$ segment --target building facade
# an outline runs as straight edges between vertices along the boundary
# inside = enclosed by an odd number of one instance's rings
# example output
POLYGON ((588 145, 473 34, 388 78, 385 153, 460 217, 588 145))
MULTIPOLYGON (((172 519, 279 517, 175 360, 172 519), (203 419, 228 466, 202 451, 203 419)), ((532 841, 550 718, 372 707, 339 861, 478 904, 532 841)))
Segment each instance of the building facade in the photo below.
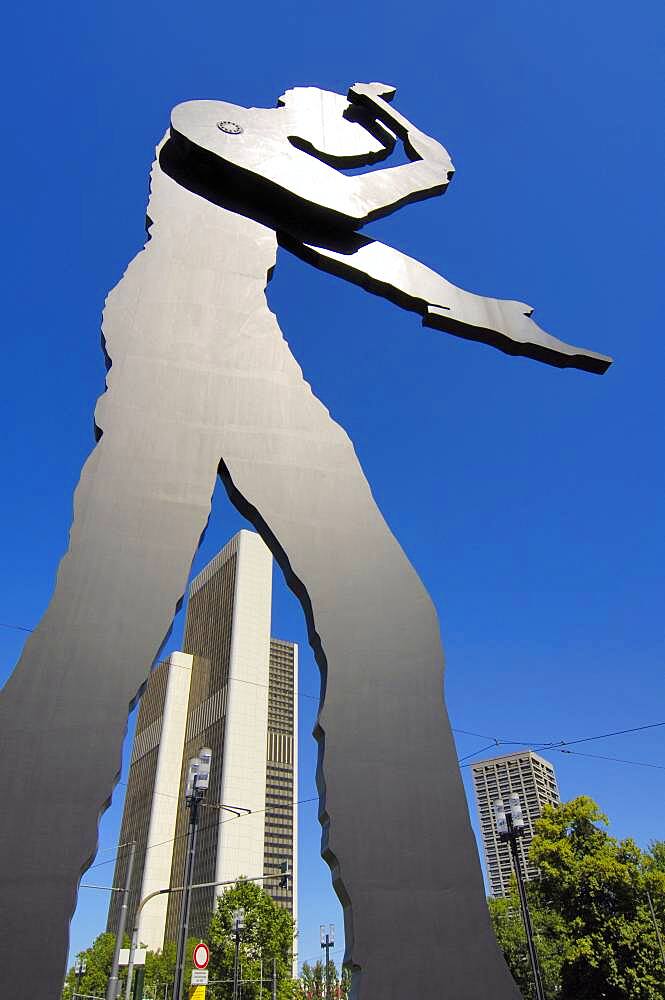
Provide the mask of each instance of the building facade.
MULTIPOLYGON (((182 792, 189 759, 207 745, 213 752, 209 789, 201 809, 193 883, 222 882, 279 871, 280 864, 287 859, 294 874, 288 889, 280 889, 278 880, 265 882, 266 890, 297 918, 297 645, 270 638, 272 557, 258 534, 240 530, 191 583, 183 639, 184 653, 173 654, 167 663, 153 671, 141 701, 127 791, 121 841, 137 840, 133 894, 128 914, 130 927, 140 899, 155 888, 182 886, 188 819, 182 792), (160 735, 165 729, 180 746, 163 749, 160 735), (160 754, 164 760, 162 785, 155 782, 160 754), (176 684, 175 662, 188 680, 176 684), (157 809, 167 790, 171 809, 157 809), (237 808, 243 815, 219 808, 223 805, 237 808), (148 828, 154 813, 154 837, 148 828)), ((141 913, 139 939, 152 950, 177 937, 181 895, 178 891, 152 900, 141 913)), ((221 886, 192 892, 189 930, 191 935, 205 935, 221 886)), ((114 899, 109 912, 108 930, 116 931, 119 905, 114 899)), ((120 852, 115 879, 123 878, 126 852, 120 852)))
POLYGON ((501 800, 507 805, 508 796, 512 793, 518 793, 523 811, 525 823, 524 835, 517 842, 523 872, 527 879, 538 878, 538 871, 528 860, 529 847, 534 835, 534 823, 541 815, 545 805, 557 806, 561 801, 555 771, 550 763, 532 751, 523 751, 476 762, 472 767, 472 772, 476 803, 482 839, 487 878, 492 896, 504 896, 509 893, 512 870, 510 847, 508 843, 500 841, 496 829, 493 806, 496 801, 501 800))

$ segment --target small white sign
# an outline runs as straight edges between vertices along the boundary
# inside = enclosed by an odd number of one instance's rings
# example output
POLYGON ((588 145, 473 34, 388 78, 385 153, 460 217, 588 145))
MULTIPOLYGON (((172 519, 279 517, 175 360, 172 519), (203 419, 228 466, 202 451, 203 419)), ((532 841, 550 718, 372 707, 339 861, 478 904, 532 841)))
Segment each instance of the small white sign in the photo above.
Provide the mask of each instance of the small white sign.
MULTIPOLYGON (((141 966, 145 965, 146 953, 146 949, 136 948, 134 954, 133 964, 136 966, 141 966)), ((119 966, 127 966, 129 963, 129 959, 130 949, 125 948, 120 950, 119 957, 119 966)))
POLYGON ((197 969, 193 969, 191 976, 191 986, 204 985, 208 985, 208 969, 201 970, 197 969))

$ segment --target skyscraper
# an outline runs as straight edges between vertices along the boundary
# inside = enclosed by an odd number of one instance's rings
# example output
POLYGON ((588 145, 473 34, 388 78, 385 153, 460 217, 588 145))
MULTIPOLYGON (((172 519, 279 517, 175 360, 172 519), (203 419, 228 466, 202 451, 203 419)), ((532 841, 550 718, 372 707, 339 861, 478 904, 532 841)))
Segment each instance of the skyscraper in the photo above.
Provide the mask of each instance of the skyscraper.
MULTIPOLYGON (((175 653, 151 674, 139 711, 120 842, 137 839, 134 883, 138 888, 130 903, 130 922, 140 899, 155 888, 182 885, 188 815, 181 795, 188 762, 204 744, 213 750, 209 790, 201 813, 193 884, 231 880, 241 875, 252 877, 279 870, 280 863, 288 859, 295 875, 287 891, 269 880, 264 887, 296 917, 297 897, 297 646, 270 638, 272 556, 258 535, 242 529, 191 583, 183 643, 186 653, 175 653), (221 804, 252 811, 240 817, 219 808, 221 804), (167 748, 159 738, 162 732, 170 734, 167 748), (162 801, 169 795, 170 810, 162 801), (177 754, 171 743, 179 741, 177 754)), ((142 912, 139 937, 153 949, 176 937, 182 894, 175 893, 152 900, 142 912)), ((196 889, 191 897, 190 934, 204 935, 221 889, 196 889)), ((108 930, 116 930, 118 903, 113 900, 109 912, 108 930)), ((125 862, 120 854, 115 879, 122 878, 125 862)))
POLYGON ((534 823, 541 815, 545 805, 559 805, 560 797, 554 768, 549 762, 532 751, 522 751, 477 762, 472 765, 473 782, 482 838, 486 870, 492 896, 503 896, 508 895, 512 870, 510 850, 508 843, 500 841, 497 834, 493 812, 493 803, 500 799, 505 802, 512 792, 519 794, 525 821, 524 835, 517 841, 523 872, 528 880, 538 877, 538 871, 528 860, 528 849, 534 834, 534 823))

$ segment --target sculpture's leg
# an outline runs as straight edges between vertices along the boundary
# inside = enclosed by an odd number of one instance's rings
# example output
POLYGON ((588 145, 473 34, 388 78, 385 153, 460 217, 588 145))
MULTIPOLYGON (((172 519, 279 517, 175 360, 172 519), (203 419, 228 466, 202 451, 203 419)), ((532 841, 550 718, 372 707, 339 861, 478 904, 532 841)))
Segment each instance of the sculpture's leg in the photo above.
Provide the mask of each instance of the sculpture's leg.
POLYGON ((143 376, 152 377, 164 393, 164 413, 135 412, 131 397, 138 365, 127 364, 124 374, 131 390, 117 401, 112 390, 105 401, 105 435, 87 462, 75 495, 75 516, 68 553, 60 567, 55 595, 37 631, 29 638, 20 663, 0 697, 0 898, 5 917, 0 922, 0 996, 26 1000, 55 1000, 60 994, 66 956, 68 924, 75 904, 76 882, 96 848, 98 818, 105 800, 110 796, 119 766, 129 704, 136 695, 168 631, 208 515, 217 466, 218 442, 206 451, 207 442, 198 429, 170 426, 166 407, 179 389, 178 381, 152 363, 144 366, 143 376))
POLYGON ((161 233, 155 223, 153 237, 109 298, 104 317, 104 336, 113 364, 95 418, 104 435, 85 466, 75 497, 75 516, 68 553, 60 566, 54 598, 0 697, 0 906, 0 997, 18 1000, 58 1000, 65 968, 69 921, 75 905, 77 882, 96 849, 98 816, 110 797, 119 767, 128 711, 168 631, 209 512, 222 446, 221 423, 248 419, 233 376, 247 341, 255 312, 267 315, 264 293, 267 271, 275 260, 276 237, 256 225, 250 232, 253 268, 239 260, 234 233, 219 229, 219 210, 200 202, 204 217, 196 219, 196 199, 184 191, 185 208, 177 210, 178 191, 169 180, 164 191, 159 172, 153 179, 152 217, 168 217, 161 233), (200 256, 188 240, 188 225, 203 239, 200 256), (210 306, 205 291, 221 296, 227 308, 210 306), (201 261, 215 253, 214 268, 204 272, 201 261))
MULTIPOLYGON (((431 601, 376 506, 349 439, 308 388, 275 327, 273 340, 253 355, 259 366, 245 381, 244 397, 251 417, 246 428, 237 426, 224 433, 222 476, 236 505, 254 522, 279 559, 308 616, 311 636, 325 675, 325 702, 320 716, 324 818, 330 817, 324 851, 346 910, 347 954, 362 971, 355 984, 359 1000, 515 1000, 519 995, 496 944, 489 921, 480 868, 451 732, 442 697, 442 659, 438 622, 431 601), (271 356, 272 373, 260 363, 271 356)), ((408 490, 405 470, 396 470, 408 490)))

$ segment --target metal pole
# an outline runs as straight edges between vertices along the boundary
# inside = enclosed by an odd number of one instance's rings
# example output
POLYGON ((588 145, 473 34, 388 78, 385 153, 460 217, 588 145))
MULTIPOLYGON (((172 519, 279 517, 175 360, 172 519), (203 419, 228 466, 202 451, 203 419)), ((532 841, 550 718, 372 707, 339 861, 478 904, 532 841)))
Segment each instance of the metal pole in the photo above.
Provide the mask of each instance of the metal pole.
POLYGON ((655 930, 663 964, 665 967, 665 951, 660 931, 652 901, 649 891, 646 889, 646 893, 651 915, 655 930))
POLYGON ((517 837, 513 828, 511 817, 508 814, 507 818, 510 835, 509 839, 516 876, 530 960, 533 972, 536 997, 536 1000, 546 1000, 543 988, 535 944, 525 888, 522 876, 517 845, 517 837))
POLYGON ((326 1000, 330 1000, 330 976, 329 963, 330 941, 329 932, 326 933, 325 950, 326 955, 325 978, 325 982, 326 1000))
POLYGON ((260 951, 260 981, 259 996, 259 1000, 262 1000, 263 994, 263 962, 262 951, 260 951))
POLYGON ((276 958, 273 958, 272 965, 272 1000, 277 1000, 277 979, 276 962, 276 958))
POLYGON ((117 1000, 118 992, 118 981, 119 959, 124 936, 127 916, 129 896, 135 856, 136 842, 132 841, 130 845, 130 852, 123 893, 122 903, 120 911, 112 966, 106 992, 106 1000, 117 1000))
POLYGON ((77 970, 76 993, 77 996, 80 992, 80 985, 83 973, 83 968, 79 961, 79 965, 77 970))
POLYGON ((233 1000, 237 1000, 238 994, 238 981, 239 959, 240 929, 236 923, 235 938, 235 948, 233 974, 233 1000))
POLYGON ((189 801, 190 819, 188 830, 184 885, 181 910, 180 929, 178 944, 173 995, 173 1000, 181 1000, 187 938, 190 908, 191 891, 198 825, 198 797, 194 794, 189 801))

